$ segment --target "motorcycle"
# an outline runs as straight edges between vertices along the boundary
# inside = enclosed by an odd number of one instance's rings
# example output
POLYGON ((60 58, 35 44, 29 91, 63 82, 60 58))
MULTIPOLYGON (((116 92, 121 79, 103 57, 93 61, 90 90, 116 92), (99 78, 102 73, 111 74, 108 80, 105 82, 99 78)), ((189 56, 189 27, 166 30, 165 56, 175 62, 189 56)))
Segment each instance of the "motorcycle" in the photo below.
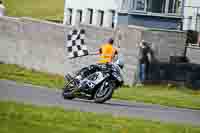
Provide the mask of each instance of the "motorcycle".
POLYGON ((124 82, 122 74, 122 70, 124 65, 122 60, 118 59, 115 62, 107 64, 99 64, 91 65, 88 67, 83 68, 80 70, 76 72, 74 76, 72 76, 68 74, 65 76, 66 82, 65 87, 64 85, 62 95, 64 99, 73 100, 71 99, 77 98, 90 100, 94 100, 95 103, 103 103, 111 99, 114 91, 123 85, 124 82))

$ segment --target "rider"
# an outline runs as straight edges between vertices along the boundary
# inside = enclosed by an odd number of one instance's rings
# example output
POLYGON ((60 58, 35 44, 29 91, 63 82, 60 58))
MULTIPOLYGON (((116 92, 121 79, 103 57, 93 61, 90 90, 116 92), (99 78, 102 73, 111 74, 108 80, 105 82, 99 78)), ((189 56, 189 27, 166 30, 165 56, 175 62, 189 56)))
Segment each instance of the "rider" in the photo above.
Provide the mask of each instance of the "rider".
POLYGON ((102 45, 99 50, 99 53, 98 54, 100 55, 100 59, 98 63, 100 64, 104 64, 111 63, 115 57, 118 53, 117 49, 113 47, 114 40, 111 38, 109 38, 107 43, 102 45))
MULTIPOLYGON (((103 44, 100 48, 98 52, 94 54, 90 54, 93 55, 100 55, 100 60, 99 58, 98 64, 106 64, 108 68, 110 62, 111 63, 114 59, 117 54, 118 56, 118 52, 117 49, 113 47, 114 40, 111 38, 109 38, 107 42, 108 43, 103 44)), ((94 73, 97 69, 98 71, 98 66, 96 65, 90 65, 89 67, 85 68, 84 67, 84 72, 82 68, 81 72, 82 70, 82 78, 85 77, 86 77, 92 73, 94 73)), ((65 76, 67 77, 66 78, 69 80, 72 78, 69 74, 65 76)))
MULTIPOLYGON (((109 38, 107 42, 107 43, 104 44, 100 47, 98 52, 94 54, 99 55, 98 65, 99 64, 106 64, 107 67, 109 67, 111 62, 113 62, 113 61, 116 56, 117 54, 118 56, 118 52, 116 48, 114 48, 113 43, 114 45, 114 40, 111 38, 109 38)), ((88 71, 90 72, 86 72, 83 77, 87 76, 93 73, 98 70, 99 70, 99 67, 96 65, 91 65, 88 67, 88 71)))

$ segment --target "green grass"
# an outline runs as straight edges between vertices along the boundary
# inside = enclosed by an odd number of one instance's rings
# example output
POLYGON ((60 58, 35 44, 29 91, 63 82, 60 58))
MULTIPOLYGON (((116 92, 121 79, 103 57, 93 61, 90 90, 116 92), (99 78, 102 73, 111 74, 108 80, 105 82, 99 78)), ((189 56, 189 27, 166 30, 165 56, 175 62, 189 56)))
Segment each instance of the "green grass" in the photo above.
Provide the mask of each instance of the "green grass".
POLYGON ((64 0, 3 0, 4 4, 6 7, 6 15, 10 16, 19 17, 27 16, 40 19, 51 20, 61 20, 63 19, 64 9, 64 0))
MULTIPOLYGON (((200 111, 200 96, 197 91, 193 91, 186 88, 176 87, 168 87, 163 85, 151 86, 147 85, 149 86, 139 87, 133 87, 129 88, 127 87, 121 88, 115 92, 113 98, 117 99, 134 101, 164 105, 176 107, 188 108, 195 109, 199 109, 200 111)), ((33 71, 35 70, 29 70, 19 66, 15 65, 4 64, 0 64, 0 79, 4 79, 13 80, 19 82, 33 84, 33 85, 46 86, 50 88, 58 88, 58 89, 62 88, 64 84, 64 80, 62 76, 49 74, 48 73, 33 71)))
POLYGON ((64 84, 64 81, 63 76, 51 74, 43 72, 39 72, 34 70, 26 69, 23 67, 22 67, 15 65, 4 64, 0 64, 0 79, 7 79, 17 81, 22 83, 26 83, 41 86, 45 86, 51 88, 62 88, 64 84))
POLYGON ((174 124, 165 123, 149 121, 144 120, 123 118, 117 117, 113 117, 110 115, 98 115, 94 113, 88 113, 72 111, 65 111, 61 108, 39 107, 31 105, 19 104, 11 102, 0 102, 0 132, 3 133, 45 133, 43 132, 52 133, 200 133, 200 127, 196 127, 188 125, 174 124))
POLYGON ((140 87, 122 88, 117 91, 116 92, 113 98, 125 100, 132 100, 140 102, 150 103, 163 105, 175 107, 185 108, 196 109, 200 110, 200 96, 198 91, 193 91, 187 88, 181 87, 168 87, 165 85, 157 85, 151 86, 147 85, 149 86, 140 87))

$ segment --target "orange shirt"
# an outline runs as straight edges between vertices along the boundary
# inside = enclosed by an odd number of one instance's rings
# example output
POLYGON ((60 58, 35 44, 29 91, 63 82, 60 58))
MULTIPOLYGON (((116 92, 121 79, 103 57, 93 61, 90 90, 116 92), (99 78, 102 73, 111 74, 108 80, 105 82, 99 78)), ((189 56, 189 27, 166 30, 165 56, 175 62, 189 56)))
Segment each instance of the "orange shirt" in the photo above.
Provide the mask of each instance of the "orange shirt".
POLYGON ((110 44, 104 44, 100 49, 100 55, 101 53, 99 63, 104 64, 104 63, 108 63, 112 62, 113 58, 117 52, 117 50, 110 44))

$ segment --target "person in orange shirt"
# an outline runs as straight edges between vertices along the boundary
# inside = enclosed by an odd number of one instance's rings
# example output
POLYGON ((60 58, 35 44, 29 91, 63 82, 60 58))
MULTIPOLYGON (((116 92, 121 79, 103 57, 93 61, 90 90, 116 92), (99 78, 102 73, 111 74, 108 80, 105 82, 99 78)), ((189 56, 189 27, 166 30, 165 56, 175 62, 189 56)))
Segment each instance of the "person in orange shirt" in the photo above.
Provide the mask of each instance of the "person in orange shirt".
POLYGON ((113 47, 114 41, 111 37, 106 44, 103 44, 99 50, 99 53, 98 53, 100 56, 100 58, 98 62, 100 64, 104 64, 111 63, 115 57, 118 53, 117 49, 113 47))

